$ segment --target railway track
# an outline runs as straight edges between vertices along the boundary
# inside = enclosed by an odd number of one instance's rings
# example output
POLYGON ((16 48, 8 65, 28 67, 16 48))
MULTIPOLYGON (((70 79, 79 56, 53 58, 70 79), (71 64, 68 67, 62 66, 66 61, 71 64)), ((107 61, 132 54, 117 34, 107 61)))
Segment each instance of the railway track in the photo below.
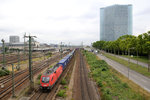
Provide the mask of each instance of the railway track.
POLYGON ((55 85, 50 91, 42 91, 39 86, 38 90, 37 88, 37 92, 36 90, 35 93, 31 96, 30 100, 50 100, 54 99, 54 96, 58 88, 62 78, 64 78, 69 72, 70 70, 71 72, 72 66, 73 66, 75 61, 75 57, 74 57, 76 54, 75 52, 75 54, 69 63, 68 64, 66 68, 62 74, 60 78, 55 85))
MULTIPOLYGON (((6 65, 18 62, 18 55, 17 54, 13 54, 11 55, 7 55, 5 58, 6 65)), ((24 54, 20 54, 20 61, 24 61, 28 59, 28 55, 26 53, 25 57, 24 54)), ((32 57, 33 58, 38 58, 36 55, 40 54, 38 53, 34 53, 32 57)), ((0 63, 2 63, 3 62, 2 57, 4 56, 0 56, 0 63)), ((1 67, 3 65, 1 64, 0 64, 1 67)), ((42 56, 43 55, 39 56, 42 57, 42 56)))
POLYGON ((80 60, 79 66, 80 70, 80 78, 81 86, 80 84, 81 88, 81 92, 82 100, 95 100, 92 98, 89 88, 90 90, 88 83, 87 69, 84 61, 83 56, 80 51, 79 54, 80 58, 79 56, 80 60))
MULTIPOLYGON (((15 80, 15 87, 16 89, 22 86, 23 84, 28 83, 29 79, 29 76, 28 69, 21 71, 15 74, 16 77, 15 78, 16 82, 15 80)), ((54 57, 44 61, 45 62, 39 63, 41 64, 36 64, 33 68, 33 74, 35 75, 45 68, 49 66, 49 65, 53 63, 57 60, 58 60, 60 55, 58 55, 54 57)), ((11 87, 12 87, 11 83, 10 79, 11 81, 11 76, 8 76, 8 78, 4 77, 7 78, 2 80, 4 81, 0 81, 4 83, 2 84, 6 84, 7 82, 7 84, 6 88, 0 90, 0 99, 6 100, 11 94, 11 87)), ((64 55, 66 55, 65 53, 64 55)))
POLYGON ((76 64, 74 78, 73 91, 72 89, 73 93, 72 98, 75 100, 99 100, 99 98, 97 98, 97 95, 95 86, 91 80, 89 79, 88 74, 88 69, 86 65, 86 62, 84 58, 83 54, 82 54, 80 49, 78 49, 77 52, 77 58, 76 62, 77 62, 76 64))

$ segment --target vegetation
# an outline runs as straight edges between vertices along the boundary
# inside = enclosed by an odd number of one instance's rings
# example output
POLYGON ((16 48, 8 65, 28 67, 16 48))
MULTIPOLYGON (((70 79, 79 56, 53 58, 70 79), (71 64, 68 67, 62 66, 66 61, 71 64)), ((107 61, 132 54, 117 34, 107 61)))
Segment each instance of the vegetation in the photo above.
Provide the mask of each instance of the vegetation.
MULTIPOLYGON (((117 40, 113 41, 98 41, 94 42, 92 46, 98 49, 108 51, 106 52, 110 52, 116 54, 125 54, 123 55, 130 54, 134 55, 147 56, 148 59, 148 55, 150 60, 150 32, 149 30, 147 33, 144 33, 136 37, 137 36, 129 35, 125 35, 118 38, 117 40)), ((150 62, 149 60, 149 64, 148 71, 150 71, 150 62)))
POLYGON ((6 69, 4 70, 0 70, 0 77, 3 76, 11 74, 10 73, 10 71, 6 69))
POLYGON ((67 83, 67 82, 64 77, 61 81, 62 86, 63 85, 66 85, 67 83))
POLYGON ((64 77, 61 81, 62 89, 61 88, 57 94, 57 96, 62 97, 63 97, 63 98, 67 96, 66 91, 66 89, 69 87, 65 84, 67 84, 67 82, 65 78, 64 77))
POLYGON ((129 58, 135 60, 137 60, 141 62, 148 63, 148 58, 144 56, 137 56, 139 57, 135 56, 132 57, 127 55, 121 55, 124 57, 129 58))
POLYGON ((37 78, 39 81, 40 79, 42 74, 39 74, 37 78))
POLYGON ((59 90, 59 93, 58 91, 57 96, 62 97, 66 97, 67 95, 66 94, 66 90, 62 89, 63 90, 59 90))
POLYGON ((111 69, 110 71, 114 74, 122 81, 128 84, 129 87, 133 89, 131 90, 137 91, 135 92, 139 93, 147 99, 150 100, 147 98, 150 98, 150 93, 142 88, 138 85, 133 82, 133 81, 128 79, 127 77, 123 75, 119 72, 114 69, 113 69, 110 65, 111 69))
POLYGON ((53 53, 49 52, 45 54, 47 57, 48 58, 52 56, 52 54, 53 53))
POLYGON ((139 73, 143 74, 145 76, 150 77, 150 73, 148 72, 146 67, 143 67, 139 65, 137 67, 137 64, 135 64, 131 62, 130 61, 130 65, 129 67, 128 61, 127 61, 123 59, 121 59, 119 58, 105 53, 105 55, 103 52, 103 55, 107 56, 106 57, 111 59, 115 61, 121 63, 119 64, 125 65, 125 66, 130 68, 130 69, 134 70, 139 73))
POLYGON ((86 57, 87 61, 90 66, 91 71, 90 74, 96 82, 97 84, 100 88, 101 94, 102 92, 101 98, 102 96, 102 100, 145 100, 145 97, 141 96, 138 92, 136 92, 132 89, 129 87, 128 83, 123 82, 113 73, 112 72, 110 68, 104 60, 101 60, 97 59, 97 58, 94 54, 87 52, 83 52, 86 57))

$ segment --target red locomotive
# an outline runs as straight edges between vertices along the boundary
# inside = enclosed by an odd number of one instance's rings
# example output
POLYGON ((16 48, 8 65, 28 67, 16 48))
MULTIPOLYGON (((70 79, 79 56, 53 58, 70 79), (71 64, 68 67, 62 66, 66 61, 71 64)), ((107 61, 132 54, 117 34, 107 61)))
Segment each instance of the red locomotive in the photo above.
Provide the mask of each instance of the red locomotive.
POLYGON ((74 54, 75 50, 74 50, 62 59, 53 67, 49 69, 42 75, 40 80, 41 88, 44 89, 51 89, 55 84, 61 75, 64 70, 66 69, 67 65, 74 54))
POLYGON ((57 65, 52 68, 47 70, 46 73, 45 73, 42 75, 40 81, 42 90, 43 89, 50 89, 54 86, 58 79, 61 75, 63 71, 63 69, 62 65, 57 64, 57 65))

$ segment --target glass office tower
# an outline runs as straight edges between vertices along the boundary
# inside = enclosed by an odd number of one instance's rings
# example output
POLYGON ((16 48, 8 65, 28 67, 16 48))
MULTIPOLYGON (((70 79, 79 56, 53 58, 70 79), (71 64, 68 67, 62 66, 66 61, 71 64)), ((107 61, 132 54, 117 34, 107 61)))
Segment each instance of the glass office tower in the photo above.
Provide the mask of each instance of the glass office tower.
POLYGON ((129 34, 130 36, 132 33, 132 5, 111 5, 113 6, 103 7, 105 8, 100 8, 100 40, 108 41, 112 41, 117 39, 118 38, 123 35, 129 34))

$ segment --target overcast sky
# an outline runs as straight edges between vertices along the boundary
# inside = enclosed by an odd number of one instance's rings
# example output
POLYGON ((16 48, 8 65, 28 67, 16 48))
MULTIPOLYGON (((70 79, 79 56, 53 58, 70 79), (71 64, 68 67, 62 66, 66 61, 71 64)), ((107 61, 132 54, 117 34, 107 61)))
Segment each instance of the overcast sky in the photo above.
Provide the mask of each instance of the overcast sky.
POLYGON ((102 7, 109 6, 115 4, 132 4, 133 6, 133 34, 136 35, 146 32, 150 29, 150 0, 0 0, 0 41, 3 37, 8 43, 9 39, 9 35, 16 35, 20 36, 21 41, 23 41, 23 35, 26 31, 28 35, 29 34, 37 36, 36 40, 40 42, 51 43, 59 43, 62 41, 67 44, 70 42, 73 44, 80 45, 83 40, 84 45, 85 44, 90 44, 95 41, 99 40, 100 28, 100 8, 102 7))

